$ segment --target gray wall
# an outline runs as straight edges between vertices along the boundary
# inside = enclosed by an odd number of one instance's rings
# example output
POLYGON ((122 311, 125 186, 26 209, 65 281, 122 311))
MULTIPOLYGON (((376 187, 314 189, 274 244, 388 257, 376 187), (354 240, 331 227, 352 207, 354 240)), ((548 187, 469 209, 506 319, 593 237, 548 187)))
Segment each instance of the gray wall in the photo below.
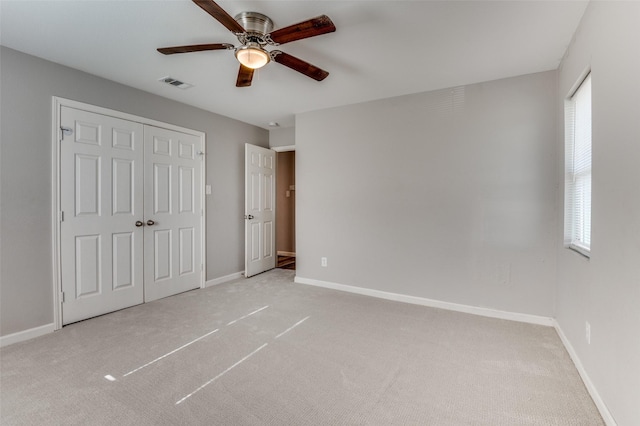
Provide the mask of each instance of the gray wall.
POLYGON ((556 146, 556 71, 300 114, 296 118, 297 249, 299 277, 469 305, 553 317, 555 295, 558 161, 556 146), (328 268, 321 267, 320 257, 328 257, 328 268))
POLYGON ((640 39, 640 2, 591 2, 559 71, 559 109, 572 87, 586 69, 592 69, 592 134, 593 152, 592 201, 592 243, 591 258, 587 259, 562 247, 562 228, 556 232, 558 247, 558 279, 557 320, 602 398, 619 425, 640 425, 640 166, 640 58, 638 47, 640 39), (585 342, 585 321, 591 324, 591 345, 585 342))
POLYGON ((205 132, 207 140, 207 184, 212 185, 213 194, 207 197, 207 280, 242 271, 244 266, 244 142, 267 147, 269 136, 266 130, 125 86, 6 48, 1 46, 0 59, 1 122, 0 189, 1 216, 0 221, 0 336, 47 324, 52 322, 51 163, 52 96, 58 96, 205 132))
POLYGON ((295 145, 295 127, 289 127, 287 128, 276 128, 269 131, 270 140, 269 141, 270 147, 290 146, 295 145))

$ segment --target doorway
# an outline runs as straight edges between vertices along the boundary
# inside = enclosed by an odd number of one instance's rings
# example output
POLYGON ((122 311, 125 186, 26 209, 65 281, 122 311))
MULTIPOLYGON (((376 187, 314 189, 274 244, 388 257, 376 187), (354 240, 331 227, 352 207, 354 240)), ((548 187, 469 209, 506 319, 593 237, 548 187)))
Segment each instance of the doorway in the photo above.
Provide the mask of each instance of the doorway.
POLYGON ((276 238, 277 268, 296 270, 295 219, 296 188, 295 183, 295 150, 277 152, 276 204, 276 238))

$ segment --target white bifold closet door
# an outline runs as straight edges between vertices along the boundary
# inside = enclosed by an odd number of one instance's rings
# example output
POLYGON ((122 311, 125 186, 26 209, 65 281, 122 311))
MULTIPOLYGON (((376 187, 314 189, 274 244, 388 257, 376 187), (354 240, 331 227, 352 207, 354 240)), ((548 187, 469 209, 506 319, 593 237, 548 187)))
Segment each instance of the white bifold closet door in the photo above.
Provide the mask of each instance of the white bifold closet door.
POLYGON ((199 137, 170 130, 145 125, 144 133, 145 145, 145 184, 144 207, 145 214, 144 249, 145 301, 154 300, 199 287, 202 273, 201 222, 203 211, 201 192, 201 169, 203 159, 199 154, 202 149, 199 137))
POLYGON ((202 213, 200 139, 195 136, 144 125, 139 123, 63 106, 61 110, 61 127, 67 129, 60 145, 60 260, 63 298, 62 307, 63 325, 199 287, 202 275, 201 224, 202 213))

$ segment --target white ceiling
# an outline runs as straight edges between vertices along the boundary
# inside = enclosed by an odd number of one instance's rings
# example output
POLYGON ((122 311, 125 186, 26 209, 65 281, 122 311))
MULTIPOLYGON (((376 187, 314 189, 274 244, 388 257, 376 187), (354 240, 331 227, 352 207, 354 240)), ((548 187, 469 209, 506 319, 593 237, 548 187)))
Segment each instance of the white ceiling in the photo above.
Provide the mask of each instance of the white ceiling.
POLYGON ((323 14, 330 16, 337 28, 336 32, 283 45, 278 48, 330 72, 326 81, 317 82, 277 63, 271 63, 256 73, 251 88, 235 88, 238 65, 231 50, 202 52, 165 56, 155 50, 159 47, 205 43, 238 43, 235 36, 190 0, 156 1, 127 0, 33 1, 0 0, 0 41, 2 45, 172 99, 265 128, 273 120, 285 127, 293 126, 295 113, 556 69, 584 12, 587 1, 483 1, 327 1, 323 0, 271 1, 256 0, 217 1, 232 17, 242 11, 257 11, 272 17, 276 29, 323 14), (194 85, 191 89, 183 90, 160 83, 158 79, 168 75, 194 85))

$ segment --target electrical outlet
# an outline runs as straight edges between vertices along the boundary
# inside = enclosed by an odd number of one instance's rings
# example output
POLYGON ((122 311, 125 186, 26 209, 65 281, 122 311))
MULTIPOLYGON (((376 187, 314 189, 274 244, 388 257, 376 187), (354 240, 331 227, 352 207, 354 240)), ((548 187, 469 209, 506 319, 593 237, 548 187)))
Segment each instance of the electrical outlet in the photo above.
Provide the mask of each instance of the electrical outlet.
POLYGON ((321 266, 323 267, 327 267, 327 259, 326 257, 322 257, 321 260, 321 266))
POLYGON ((591 330, 590 323, 587 321, 585 324, 585 337, 588 345, 589 343, 590 345, 591 335, 591 330))

